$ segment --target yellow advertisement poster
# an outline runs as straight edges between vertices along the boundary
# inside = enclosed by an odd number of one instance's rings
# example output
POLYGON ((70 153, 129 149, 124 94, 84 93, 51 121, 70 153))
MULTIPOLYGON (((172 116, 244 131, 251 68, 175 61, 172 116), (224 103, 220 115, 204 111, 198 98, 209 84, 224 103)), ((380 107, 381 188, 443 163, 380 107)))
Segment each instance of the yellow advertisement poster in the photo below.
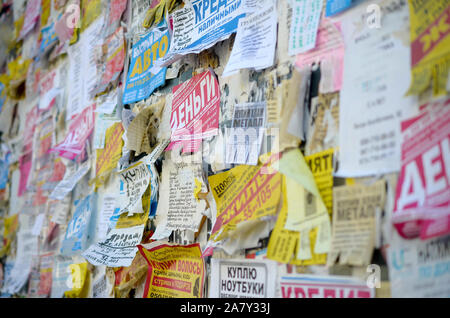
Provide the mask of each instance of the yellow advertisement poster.
POLYGON ((140 252, 147 261, 149 268, 144 290, 144 298, 203 298, 203 289, 205 274, 205 268, 199 243, 195 244, 183 246, 179 245, 171 245, 163 244, 147 249, 141 245, 138 246, 140 252))
POLYGON ((283 200, 282 207, 273 231, 270 238, 267 250, 267 258, 283 263, 289 263, 295 265, 301 265, 305 266, 309 265, 324 264, 326 263, 326 253, 318 254, 314 253, 314 249, 318 230, 319 229, 315 228, 305 233, 308 235, 309 249, 311 252, 309 259, 303 260, 298 259, 299 249, 301 243, 301 232, 293 231, 286 229, 285 226, 288 214, 288 204, 286 186, 286 178, 284 175, 282 184, 283 190, 283 200))
POLYGON ((99 17, 102 11, 102 1, 100 0, 82 0, 82 15, 81 32, 82 32, 94 21, 99 17))
POLYGON ((18 214, 14 215, 3 219, 4 225, 3 242, 3 246, 1 246, 0 253, 0 257, 2 257, 7 253, 9 252, 9 249, 13 238, 18 228, 18 214))
POLYGON ((105 177, 114 169, 115 169, 120 158, 122 154, 123 141, 122 138, 124 131, 124 129, 121 122, 114 124, 106 130, 105 135, 105 148, 97 150, 96 169, 96 175, 98 179, 98 182, 102 182, 105 177))
POLYGON ((226 237, 229 233, 235 229, 237 224, 243 221, 256 219, 264 216, 276 214, 281 194, 281 175, 275 171, 267 169, 268 164, 257 166, 241 165, 222 173, 210 176, 208 179, 217 207, 217 217, 211 233, 211 240, 215 241, 219 241, 226 237))
POLYGON ((282 195, 283 197, 282 206, 275 225, 270 237, 267 250, 267 258, 277 261, 281 263, 288 263, 291 259, 294 253, 295 248, 299 235, 299 233, 295 231, 291 231, 284 228, 284 225, 286 221, 288 212, 286 193, 286 178, 284 175, 282 178, 282 195))
POLYGON ((432 83, 434 96, 445 95, 450 63, 450 2, 447 0, 435 0, 431 1, 415 0, 409 0, 410 20, 411 59, 412 77, 412 82, 408 94, 419 94, 425 91, 432 83))
POLYGON ((332 212, 332 202, 333 174, 333 149, 330 149, 305 157, 305 159, 312 173, 320 194, 330 216, 332 212))
POLYGON ((41 28, 45 27, 47 24, 49 16, 50 16, 51 10, 52 1, 50 0, 42 0, 41 17, 41 28))

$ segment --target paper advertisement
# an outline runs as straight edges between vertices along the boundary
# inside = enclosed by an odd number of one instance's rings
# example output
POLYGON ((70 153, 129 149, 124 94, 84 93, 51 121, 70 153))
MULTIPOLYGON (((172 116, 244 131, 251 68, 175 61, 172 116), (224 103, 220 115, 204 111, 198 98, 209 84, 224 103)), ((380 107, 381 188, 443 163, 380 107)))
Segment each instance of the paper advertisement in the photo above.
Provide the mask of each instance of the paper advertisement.
MULTIPOLYGON (((340 164, 336 175, 340 177, 359 177, 400 171, 400 121, 415 113, 417 100, 411 97, 404 96, 407 91, 409 82, 407 78, 410 71, 410 67, 407 57, 411 55, 406 39, 408 31, 408 6, 406 2, 399 2, 395 9, 383 15, 383 28, 369 28, 362 17, 366 14, 365 6, 360 6, 351 11, 342 24, 346 50, 345 55, 344 82, 340 94, 339 121, 347 124, 339 126, 339 158, 340 164)), ((396 0, 380 3, 381 8, 389 5, 396 0)))
POLYGON ((57 200, 63 200, 69 192, 71 192, 75 186, 78 182, 78 181, 82 179, 90 169, 90 161, 86 161, 78 167, 71 174, 70 170, 64 178, 64 179, 59 182, 50 194, 49 198, 57 200))
POLYGON ((276 262, 268 260, 255 261, 253 260, 231 259, 219 259, 211 258, 211 279, 209 289, 209 298, 275 298, 275 287, 277 276, 277 266, 276 262))
POLYGON ((5 280, 2 289, 2 293, 8 293, 13 294, 18 292, 25 285, 28 280, 32 267, 32 256, 37 252, 38 244, 37 236, 32 235, 30 230, 21 230, 17 235, 17 247, 18 253, 15 260, 14 265, 9 275, 5 276, 5 280))
POLYGON ((25 16, 23 25, 21 30, 20 33, 19 39, 21 39, 25 37, 34 27, 39 18, 40 12, 40 7, 41 1, 39 0, 29 0, 26 5, 25 16))
POLYGON ((71 121, 68 132, 64 141, 54 147, 49 151, 53 152, 58 153, 58 155, 68 159, 72 160, 83 152, 85 148, 85 143, 93 131, 95 122, 95 103, 86 108, 78 115, 71 121))
POLYGON ((368 287, 365 281, 349 276, 324 276, 301 274, 288 274, 280 277, 281 298, 375 298, 375 290, 368 287))
POLYGON ((334 149, 329 149, 324 151, 305 157, 305 159, 312 173, 321 197, 326 207, 328 212, 331 216, 332 212, 332 208, 333 198, 332 194, 333 186, 333 157, 334 149))
POLYGON ((90 285, 90 278, 91 276, 89 271, 87 262, 81 262, 83 263, 71 264, 69 265, 69 269, 71 273, 70 278, 67 282, 69 286, 69 290, 64 292, 64 298, 86 298, 88 294, 90 285))
POLYGON ((122 137, 124 130, 122 123, 115 123, 105 131, 105 147, 102 149, 97 149, 96 170, 96 176, 98 177, 105 176, 117 167, 117 164, 122 155, 122 150, 123 142, 122 137))
POLYGON ((170 230, 183 229, 191 230, 197 232, 204 212, 206 208, 206 204, 204 200, 198 200, 195 196, 196 183, 200 183, 200 188, 204 190, 201 192, 207 192, 206 186, 204 185, 201 165, 197 164, 193 164, 175 163, 169 160, 164 160, 161 177, 160 194, 159 204, 166 204, 162 202, 167 202, 167 219, 166 228, 170 230))
POLYGON ((396 199, 393 216, 394 225, 401 236, 405 238, 411 238, 419 236, 423 239, 429 238, 450 233, 450 104, 450 99, 425 105, 420 115, 401 122, 402 138, 401 169, 396 190, 396 199))
POLYGON ((52 281, 50 298, 63 298, 64 292, 70 289, 68 282, 71 278, 71 272, 69 267, 72 263, 72 258, 65 258, 60 256, 56 256, 54 260, 54 267, 52 271, 52 281))
POLYGON ((51 222, 62 225, 68 224, 67 223, 70 210, 71 200, 72 199, 70 195, 66 195, 62 200, 49 200, 48 205, 48 212, 47 212, 51 217, 51 222))
POLYGON ((258 103, 254 103, 236 104, 234 107, 234 112, 231 125, 231 128, 226 128, 226 133, 225 137, 226 143, 226 158, 225 162, 229 164, 233 163, 238 164, 257 165, 266 124, 266 102, 260 102, 258 103))
POLYGON ((98 61, 98 72, 99 82, 97 85, 96 92, 103 92, 111 82, 115 81, 118 77, 122 71, 124 67, 125 55, 125 45, 124 32, 122 27, 119 27, 111 36, 107 38, 101 47, 102 54, 98 61))
POLYGON ((58 69, 54 69, 41 78, 39 85, 40 98, 39 101, 39 111, 46 110, 53 106, 55 99, 61 92, 61 89, 57 86, 61 81, 59 71, 58 69))
POLYGON ((103 201, 101 210, 98 218, 97 229, 97 233, 98 239, 102 239, 102 240, 106 238, 106 235, 109 228, 110 220, 116 208, 116 196, 114 195, 106 195, 106 193, 103 197, 103 201))
POLYGON ((32 165, 32 155, 33 154, 29 153, 24 155, 19 158, 19 164, 20 178, 18 190, 17 194, 19 197, 23 195, 26 191, 32 165))
MULTIPOLYGON (((97 113, 92 143, 94 149, 103 149, 105 146, 105 138, 106 130, 111 127, 114 123, 119 122, 119 120, 115 118, 110 118, 113 116, 108 116, 102 113, 98 114, 97 113)), ((97 109, 96 112, 98 113, 97 109)))
POLYGON ((39 49, 41 53, 43 53, 50 47, 58 41, 58 37, 55 31, 55 23, 53 22, 49 25, 41 29, 42 39, 41 44, 39 49))
MULTIPOLYGON (((286 230, 298 232, 301 244, 297 244, 296 260, 309 260, 313 258, 314 253, 320 254, 327 253, 330 248, 330 243, 331 239, 330 234, 331 230, 329 214, 315 182, 314 177, 299 149, 296 149, 285 152, 279 162, 277 169, 285 176, 286 196, 283 202, 283 206, 287 206, 286 218, 283 225, 286 230), (316 230, 317 234, 313 251, 311 249, 311 243, 309 239, 312 234, 311 230, 316 230)), ((272 246, 269 241, 269 249, 273 251, 272 246)), ((285 259, 289 260, 290 255, 285 255, 285 259)), ((273 245, 278 240, 274 236, 273 245)), ((274 254, 279 254, 275 250, 274 254)))
POLYGON ((173 12, 173 34, 170 54, 180 54, 197 53, 213 45, 218 41, 224 40, 236 31, 239 19, 245 16, 241 9, 244 1, 238 0, 219 1, 216 3, 205 0, 192 0, 183 8, 173 12))
MULTIPOLYGON (((267 258, 286 264, 305 265, 325 264, 326 260, 326 253, 315 253, 316 241, 320 242, 317 246, 324 246, 329 245, 330 240, 329 236, 324 235, 317 240, 317 227, 304 230, 300 232, 297 230, 290 230, 285 227, 288 215, 288 210, 289 204, 286 191, 287 187, 286 183, 287 177, 283 175, 282 180, 282 202, 280 211, 274 228, 271 234, 267 249, 267 258)), ((291 210, 297 206, 292 207, 292 200, 291 202, 291 210)))
POLYGON ((339 143, 339 92, 334 92, 336 93, 320 94, 311 100, 311 110, 306 130, 307 132, 307 139, 305 147, 305 155, 311 155, 332 148, 337 148, 339 143))
POLYGON ((381 213, 385 203, 385 180, 380 180, 370 185, 348 185, 333 187, 333 215, 332 230, 333 234, 331 246, 327 262, 330 266, 335 263, 339 256, 339 264, 345 264, 359 266, 365 266, 369 264, 371 260, 375 242, 376 224, 377 213, 381 213))
POLYGON ((448 270, 450 265, 450 236, 444 236, 437 238, 425 240, 418 239, 408 240, 402 239, 399 235, 394 235, 394 240, 390 245, 387 253, 392 297, 400 298, 446 298, 450 297, 450 271, 448 270))
POLYGON ((433 95, 438 96, 447 94, 447 86, 450 58, 450 3, 445 0, 426 1, 414 0, 409 0, 410 23, 411 23, 410 33, 411 53, 411 73, 412 79, 408 94, 420 94, 432 85, 433 89, 433 95))
POLYGON ((311 50, 316 46, 316 38, 323 6, 323 0, 292 0, 292 18, 289 39, 289 44, 288 49, 291 56, 311 50))
POLYGON ((49 297, 51 292, 52 282, 52 272, 54 264, 54 252, 51 252, 40 255, 39 271, 40 273, 39 286, 37 294, 42 297, 49 297))
POLYGON ((326 17, 329 17, 337 14, 342 12, 347 9, 355 3, 362 0, 327 0, 326 3, 326 17))
POLYGON ((66 115, 66 120, 69 120, 78 114, 82 112, 85 108, 94 103, 93 95, 97 82, 96 46, 100 41, 100 34, 103 23, 103 16, 100 16, 85 30, 81 33, 80 38, 76 44, 68 46, 69 67, 67 80, 70 85, 68 91, 66 115))
POLYGON ((120 182, 120 192, 126 195, 126 200, 125 204, 121 206, 120 213, 128 212, 129 216, 135 213, 143 213, 142 197, 146 191, 150 184, 151 175, 150 174, 149 169, 146 164, 142 162, 139 162, 123 171, 119 172, 120 182))
POLYGON ((223 77, 237 73, 239 69, 249 68, 257 70, 264 69, 272 66, 274 62, 277 31, 277 15, 275 1, 270 1, 265 7, 239 20, 239 24, 237 30, 237 34, 234 43, 232 52, 223 72, 223 77))
POLYGON ((93 238, 92 232, 95 228, 96 208, 96 201, 97 195, 93 193, 75 203, 76 207, 73 215, 68 225, 64 239, 61 246, 61 255, 68 256, 78 255, 88 247, 88 245, 93 238))
POLYGON ((95 112, 98 113, 106 114, 110 115, 114 113, 119 100, 118 99, 118 90, 117 88, 112 90, 105 95, 100 96, 97 100, 98 103, 95 112))
POLYGON ((180 144, 183 146, 183 152, 193 152, 197 151, 202 139, 210 137, 218 134, 220 99, 220 91, 218 82, 214 73, 210 69, 191 78, 190 80, 178 85, 173 88, 172 111, 170 120, 172 133, 171 138, 171 143, 168 147, 169 150, 180 144))
POLYGON ((141 245, 138 246, 140 253, 146 260, 149 267, 144 290, 144 298, 203 298, 203 288, 205 277, 205 265, 201 253, 199 244, 194 244, 185 246, 161 244, 148 249, 141 245))
POLYGON ((266 216, 276 214, 281 192, 281 175, 278 173, 267 173, 267 165, 257 166, 251 166, 241 165, 224 172, 208 177, 209 184, 217 207, 217 216, 211 232, 210 240, 219 241, 227 237, 227 235, 235 229, 237 224, 246 220, 254 220, 266 216))
POLYGON ((341 90, 343 78, 344 62, 344 42, 341 30, 341 22, 336 22, 334 23, 328 20, 323 20, 319 26, 315 48, 307 52, 296 55, 296 66, 300 68, 320 63, 321 72, 322 74, 319 89, 321 93, 329 93, 341 90))
POLYGON ((96 266, 105 265, 111 267, 130 266, 137 252, 137 245, 141 243, 142 235, 144 230, 145 224, 126 228, 117 228, 113 229, 108 233, 107 238, 103 241, 90 246, 82 255, 92 264, 96 266))
POLYGON ((150 32, 144 37, 134 44, 132 49, 130 66, 128 71, 125 89, 123 96, 123 104, 127 104, 141 100, 150 96, 154 90, 165 83, 166 72, 166 68, 163 68, 154 75, 151 71, 156 61, 164 57, 167 53, 169 49, 169 33, 168 30, 162 34, 158 31, 154 31, 150 32))

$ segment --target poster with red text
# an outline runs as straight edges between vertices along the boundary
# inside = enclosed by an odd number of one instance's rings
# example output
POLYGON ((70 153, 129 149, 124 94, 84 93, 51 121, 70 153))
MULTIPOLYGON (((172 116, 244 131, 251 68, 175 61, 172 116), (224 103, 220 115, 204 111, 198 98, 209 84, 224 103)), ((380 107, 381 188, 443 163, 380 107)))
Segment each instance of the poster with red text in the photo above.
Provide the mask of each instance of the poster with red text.
POLYGON ((64 141, 49 150, 57 153, 63 157, 72 160, 77 156, 83 152, 85 145, 86 140, 87 140, 93 131, 94 127, 95 119, 95 103, 86 108, 79 114, 73 119, 70 125, 68 133, 64 141))
POLYGON ((202 139, 217 135, 218 131, 219 118, 220 96, 219 86, 215 75, 210 69, 173 88, 172 112, 171 117, 171 127, 172 131, 171 142, 166 150, 174 149, 181 144, 183 148, 183 152, 195 152, 199 149, 202 139))
POLYGON ((366 282, 353 277, 343 276, 322 276, 302 274, 289 274, 284 276, 280 277, 280 286, 281 298, 374 298, 375 294, 374 288, 369 288, 366 282))
POLYGON ((58 89, 57 85, 60 81, 59 73, 57 69, 54 69, 42 77, 39 83, 40 91, 39 110, 44 111, 42 110, 47 110, 53 106, 56 98, 60 92, 60 89, 58 89))
POLYGON ((401 126, 402 134, 402 165, 396 189, 396 196, 393 217, 393 222, 400 235, 404 238, 413 238, 419 236, 423 239, 444 235, 450 233, 450 106, 450 99, 443 101, 435 102, 421 107, 422 112, 417 116, 402 122, 401 126))
POLYGON ((148 264, 148 270, 144 292, 144 298, 203 298, 203 288, 205 276, 205 265, 201 253, 200 245, 198 243, 184 246, 178 245, 169 245, 156 242, 148 244, 147 247, 138 244, 139 251, 146 260, 148 264))

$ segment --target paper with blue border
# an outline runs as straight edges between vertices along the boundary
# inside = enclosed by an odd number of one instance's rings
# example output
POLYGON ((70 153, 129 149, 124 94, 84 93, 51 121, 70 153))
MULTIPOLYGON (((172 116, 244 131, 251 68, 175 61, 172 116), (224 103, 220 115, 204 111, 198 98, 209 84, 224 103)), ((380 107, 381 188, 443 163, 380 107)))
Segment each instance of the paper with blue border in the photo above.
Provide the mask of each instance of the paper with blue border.
POLYGON ((170 42, 170 36, 167 28, 162 35, 158 29, 168 25, 164 20, 161 24, 133 45, 131 56, 130 66, 128 71, 125 89, 123 95, 123 104, 133 103, 149 97, 153 93, 155 89, 165 84, 166 72, 166 67, 159 69, 156 74, 151 73, 152 68, 157 60, 165 56, 169 50, 170 42))

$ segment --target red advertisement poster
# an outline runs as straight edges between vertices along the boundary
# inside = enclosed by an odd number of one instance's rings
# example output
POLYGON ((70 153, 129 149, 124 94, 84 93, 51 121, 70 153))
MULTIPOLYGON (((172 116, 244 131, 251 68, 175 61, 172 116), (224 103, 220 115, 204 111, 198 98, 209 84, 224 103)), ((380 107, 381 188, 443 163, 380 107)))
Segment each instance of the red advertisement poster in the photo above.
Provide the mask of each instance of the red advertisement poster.
POLYGON ((212 71, 208 70, 191 78, 191 79, 173 88, 172 112, 171 117, 171 127, 172 131, 171 142, 167 149, 170 150, 179 145, 183 146, 183 152, 194 152, 198 150, 203 138, 207 138, 218 133, 220 98, 220 94, 218 82, 212 71))
POLYGON ((42 255, 40 255, 40 277, 38 291, 38 295, 46 297, 49 297, 51 292, 52 280, 53 258, 54 253, 50 252, 42 255))
POLYGON ((40 9, 41 1, 39 0, 29 0, 27 3, 25 14, 24 23, 21 30, 20 35, 20 39, 24 38, 33 28, 35 25, 40 15, 40 9))
POLYGON ((375 294, 374 289, 368 287, 366 282, 357 279, 353 277, 345 276, 325 276, 298 274, 292 274, 280 277, 281 298, 374 298, 375 294))
POLYGON ((63 157, 72 160, 77 156, 83 152, 85 145, 86 140, 88 139, 92 132, 94 128, 95 116, 94 109, 95 111, 95 104, 92 104, 75 117, 70 124, 69 131, 64 141, 49 150, 57 153, 63 157))
POLYGON ((203 298, 203 289, 205 277, 205 265, 201 253, 200 245, 198 243, 184 246, 178 245, 171 245, 155 243, 150 243, 148 249, 142 245, 138 245, 138 249, 147 262, 148 268, 143 298, 203 298))
POLYGON ((402 134, 402 165, 396 189, 396 197, 393 218, 394 225, 401 236, 405 238, 413 238, 418 236, 425 239, 450 233, 450 106, 450 98, 445 101, 437 102, 422 107, 422 112, 416 117, 403 121, 401 126, 402 134))
POLYGON ((59 80, 58 72, 56 69, 51 71, 41 78, 40 83, 40 96, 39 109, 42 111, 47 110, 53 106, 55 99, 59 93, 59 91, 56 87, 57 83, 59 80))

